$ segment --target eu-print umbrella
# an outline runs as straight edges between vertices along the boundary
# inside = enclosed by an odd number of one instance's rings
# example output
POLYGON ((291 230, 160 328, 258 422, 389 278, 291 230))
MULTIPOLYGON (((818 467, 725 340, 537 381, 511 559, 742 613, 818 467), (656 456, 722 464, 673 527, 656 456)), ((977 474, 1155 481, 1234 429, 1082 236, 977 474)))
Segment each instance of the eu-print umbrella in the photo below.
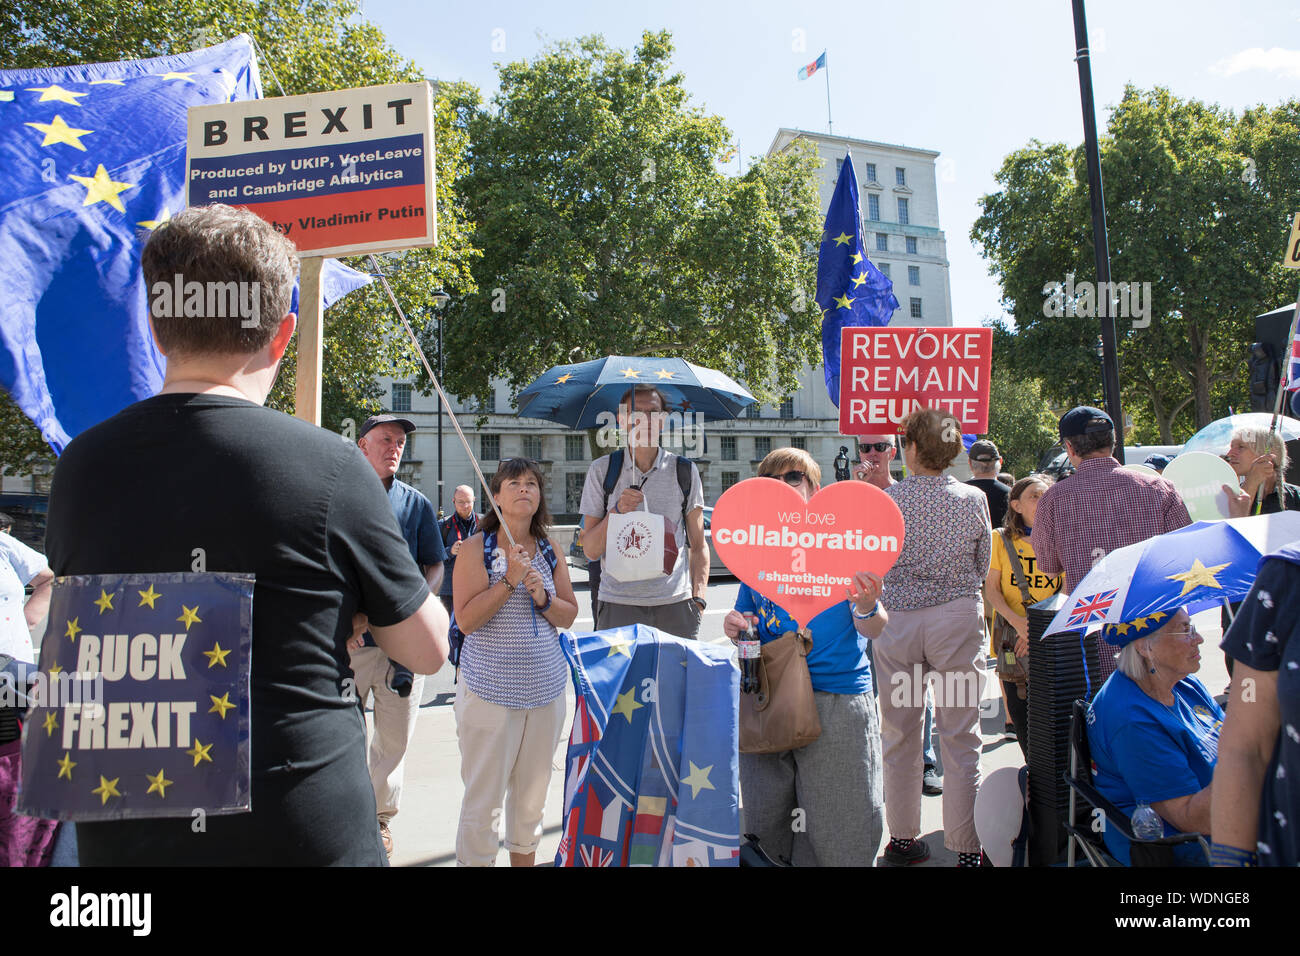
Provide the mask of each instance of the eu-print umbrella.
MULTIPOLYGON (((1257 412, 1232 415, 1216 420, 1195 433, 1184 446, 1183 451, 1202 451, 1214 454, 1222 454, 1228 451, 1231 440, 1232 433, 1239 428, 1250 428, 1267 431, 1273 421, 1271 413, 1257 412)), ((1280 428, 1283 440, 1288 442, 1300 438, 1300 422, 1284 416, 1279 416, 1280 428)))
POLYGON ((701 420, 732 420, 756 400, 745 387, 723 373, 675 358, 612 356, 588 362, 553 367, 524 389, 518 396, 518 417, 540 419, 576 429, 589 429, 613 422, 600 416, 604 413, 616 413, 623 396, 636 385, 651 385, 659 389, 669 401, 665 412, 694 413, 701 420))
POLYGON ((1169 614, 1184 606, 1192 613, 1245 596, 1253 585, 1261 557, 1300 539, 1300 512, 1289 512, 1201 522, 1110 552, 1079 582, 1044 634, 1093 629, 1104 624, 1125 624, 1157 614, 1169 614))

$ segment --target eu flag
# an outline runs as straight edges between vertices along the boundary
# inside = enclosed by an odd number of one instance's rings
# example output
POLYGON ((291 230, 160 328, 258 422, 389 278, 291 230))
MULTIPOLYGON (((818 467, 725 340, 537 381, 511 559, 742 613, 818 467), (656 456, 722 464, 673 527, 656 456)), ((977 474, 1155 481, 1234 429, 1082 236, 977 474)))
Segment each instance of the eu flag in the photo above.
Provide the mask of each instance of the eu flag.
POLYGON ((841 328, 853 326, 886 326, 899 304, 892 292, 892 282, 867 259, 860 225, 858 188, 850 154, 846 154, 827 213, 819 251, 816 300, 822 315, 822 340, 825 378, 831 400, 838 408, 841 328))

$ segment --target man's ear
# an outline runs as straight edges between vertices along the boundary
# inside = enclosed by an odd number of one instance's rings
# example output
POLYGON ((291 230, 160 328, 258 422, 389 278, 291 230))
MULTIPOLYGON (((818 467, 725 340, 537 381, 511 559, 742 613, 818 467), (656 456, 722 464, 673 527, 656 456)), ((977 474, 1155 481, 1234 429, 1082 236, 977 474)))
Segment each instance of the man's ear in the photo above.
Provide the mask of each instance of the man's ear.
POLYGON ((293 335, 296 328, 296 313, 288 312, 281 321, 269 344, 271 362, 279 362, 282 358, 293 335))
POLYGON ((150 332, 155 347, 165 358, 167 354, 160 342, 154 324, 154 319, 151 314, 147 314, 150 332))

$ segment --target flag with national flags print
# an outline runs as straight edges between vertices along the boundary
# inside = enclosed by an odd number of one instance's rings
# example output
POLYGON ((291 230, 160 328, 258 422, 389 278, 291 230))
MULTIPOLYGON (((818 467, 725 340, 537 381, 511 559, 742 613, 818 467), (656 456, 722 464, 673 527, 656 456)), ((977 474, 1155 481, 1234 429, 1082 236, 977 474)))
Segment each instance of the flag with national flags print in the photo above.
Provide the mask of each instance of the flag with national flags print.
POLYGON ((1287 390, 1292 391, 1300 390, 1300 329, 1297 329, 1291 345, 1287 386, 1287 390))
POLYGON ((827 63, 827 54, 824 50, 819 57, 814 61, 800 68, 797 75, 800 80, 806 79, 814 75, 817 71, 826 67, 827 63))
POLYGON ((594 633, 563 635, 564 649, 573 670, 577 700, 566 765, 564 828, 555 862, 559 866, 738 865, 739 844, 738 717, 738 671, 728 649, 685 641, 639 625, 594 633))

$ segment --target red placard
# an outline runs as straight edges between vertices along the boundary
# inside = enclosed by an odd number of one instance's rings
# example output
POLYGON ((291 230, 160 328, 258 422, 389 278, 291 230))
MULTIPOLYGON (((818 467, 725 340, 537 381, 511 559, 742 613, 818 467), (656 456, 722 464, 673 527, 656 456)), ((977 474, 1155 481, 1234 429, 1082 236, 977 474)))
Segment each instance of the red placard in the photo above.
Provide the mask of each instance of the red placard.
POLYGON ((935 407, 957 419, 962 433, 977 434, 987 432, 992 339, 992 329, 904 327, 895 328, 847 327, 842 330, 839 409, 841 434, 850 435, 878 434, 898 431, 898 423, 916 407, 935 407))
POLYGON ((904 523, 901 513, 890 497, 877 488, 860 481, 838 482, 821 490, 808 502, 785 482, 762 476, 741 482, 728 489, 715 504, 710 526, 713 543, 721 562, 743 582, 784 609, 803 627, 822 611, 845 599, 852 574, 865 570, 884 575, 898 559, 904 540, 904 523))

